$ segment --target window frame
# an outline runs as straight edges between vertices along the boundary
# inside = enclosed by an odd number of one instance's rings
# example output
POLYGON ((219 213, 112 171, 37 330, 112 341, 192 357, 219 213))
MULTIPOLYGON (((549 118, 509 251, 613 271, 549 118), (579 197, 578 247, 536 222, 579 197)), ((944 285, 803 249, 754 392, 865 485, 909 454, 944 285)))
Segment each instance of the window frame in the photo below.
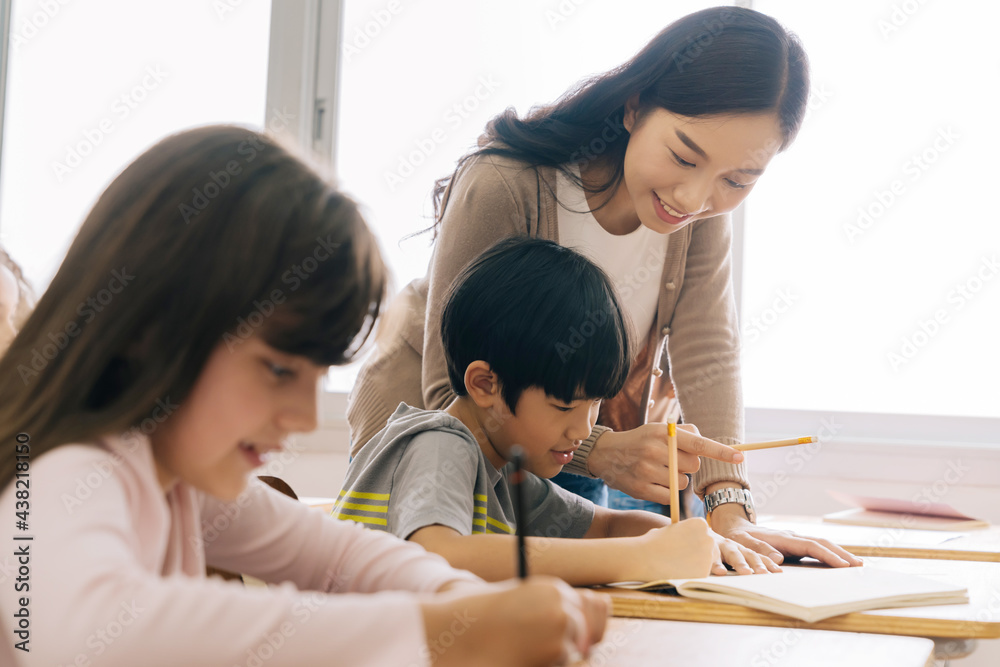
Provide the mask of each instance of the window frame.
MULTIPOLYGON (((5 117, 8 58, 10 42, 10 27, 12 12, 12 0, 0 0, 0 174, 4 168, 2 163, 3 149, 4 121, 5 117)), ((2 226, 2 220, 0 220, 0 226, 2 226)))

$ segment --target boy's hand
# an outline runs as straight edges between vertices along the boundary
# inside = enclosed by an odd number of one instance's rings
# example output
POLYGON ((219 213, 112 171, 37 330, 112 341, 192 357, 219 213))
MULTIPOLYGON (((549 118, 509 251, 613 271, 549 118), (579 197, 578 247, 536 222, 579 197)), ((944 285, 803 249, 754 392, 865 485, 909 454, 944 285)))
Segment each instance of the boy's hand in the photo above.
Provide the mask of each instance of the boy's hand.
POLYGON ((422 605, 428 649, 436 667, 461 666, 472 664, 506 667, 563 665, 588 654, 591 646, 602 638, 610 609, 609 597, 591 591, 574 589, 556 578, 533 576, 522 582, 515 580, 473 588, 460 588, 422 605), (463 619, 461 632, 456 631, 456 619, 463 619))
POLYGON ((654 529, 639 538, 640 546, 636 554, 635 563, 636 571, 627 573, 626 579, 631 580, 649 581, 676 578, 696 578, 709 576, 715 563, 721 559, 717 539, 703 518, 693 518, 660 528, 654 529))
MULTIPOLYGON (((636 498, 663 504, 670 502, 667 432, 667 424, 650 423, 629 431, 619 432, 607 431, 597 439, 587 461, 590 472, 612 487, 636 498)), ((742 452, 700 435, 695 425, 683 424, 677 426, 679 488, 684 489, 688 483, 686 475, 698 472, 701 456, 731 463, 743 462, 742 452)))

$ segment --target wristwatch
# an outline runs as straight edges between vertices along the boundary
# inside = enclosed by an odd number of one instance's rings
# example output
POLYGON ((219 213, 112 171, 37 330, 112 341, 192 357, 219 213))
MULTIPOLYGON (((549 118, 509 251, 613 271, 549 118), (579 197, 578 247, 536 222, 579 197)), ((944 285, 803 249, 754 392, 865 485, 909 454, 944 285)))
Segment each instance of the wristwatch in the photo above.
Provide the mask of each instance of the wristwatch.
POLYGON ((724 488, 704 495, 704 501, 707 514, 711 514, 718 506, 729 503, 740 503, 744 508, 748 518, 751 523, 755 523, 756 515, 753 499, 750 490, 739 488, 724 488))

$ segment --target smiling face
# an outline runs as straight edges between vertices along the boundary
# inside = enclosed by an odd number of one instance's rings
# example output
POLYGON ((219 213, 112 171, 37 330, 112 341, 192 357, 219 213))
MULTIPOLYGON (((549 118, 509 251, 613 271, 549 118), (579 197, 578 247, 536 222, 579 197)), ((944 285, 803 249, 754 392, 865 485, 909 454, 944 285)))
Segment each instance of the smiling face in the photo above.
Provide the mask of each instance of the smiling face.
POLYGON ((250 473, 263 463, 262 455, 281 448, 282 441, 291 433, 312 431, 317 425, 317 385, 327 370, 304 358, 279 352, 255 336, 230 347, 221 343, 211 353, 187 399, 151 436, 158 476, 165 489, 179 480, 224 501, 233 501, 245 489, 250 473))
POLYGON ((542 388, 532 386, 522 391, 513 415, 499 389, 495 376, 484 362, 476 361, 466 376, 477 384, 469 386, 469 396, 458 398, 447 410, 461 420, 474 433, 485 456, 498 470, 511 460, 511 449, 518 444, 525 452, 524 468, 541 478, 551 478, 573 459, 573 454, 590 434, 598 417, 601 400, 581 399, 568 403, 548 395, 542 388))
POLYGON ((567 403, 548 395, 541 388, 531 387, 523 391, 518 401, 515 414, 511 416, 499 432, 490 438, 495 447, 502 447, 506 459, 510 459, 510 449, 515 445, 520 445, 525 451, 525 469, 540 477, 549 479, 559 473, 573 458, 573 454, 590 434, 596 422, 601 400, 581 399, 567 403))
POLYGON ((620 209, 631 209, 634 230, 635 221, 659 233, 673 233, 691 222, 732 211, 744 200, 782 144, 783 138, 777 115, 773 113, 732 115, 694 118, 681 116, 658 107, 639 115, 632 106, 626 106, 625 124, 630 136, 624 160, 624 182, 614 197, 620 209))

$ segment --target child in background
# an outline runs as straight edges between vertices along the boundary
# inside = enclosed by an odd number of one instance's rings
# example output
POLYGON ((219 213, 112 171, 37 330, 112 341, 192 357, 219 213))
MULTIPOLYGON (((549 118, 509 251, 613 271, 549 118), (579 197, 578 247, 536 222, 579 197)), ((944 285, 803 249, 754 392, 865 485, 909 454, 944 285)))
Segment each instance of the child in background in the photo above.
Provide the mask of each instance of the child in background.
POLYGON ((31 290, 20 268, 9 255, 0 245, 0 357, 6 350, 30 313, 32 306, 32 299, 31 290))
POLYGON ((323 665, 471 665, 547 665, 557 663, 601 638, 608 609, 606 599, 544 578, 492 586, 412 544, 326 517, 248 477, 290 434, 316 428, 318 384, 330 365, 348 362, 364 342, 380 311, 387 277, 376 243, 354 205, 297 158, 264 135, 237 127, 212 126, 172 135, 139 157, 108 187, 88 216, 52 283, 0 364, 0 515, 8 518, 1 536, 31 568, 22 586, 9 581, 0 593, 1 665, 323 665), (282 585, 258 590, 205 577, 206 564, 282 585), (62 332, 67 343, 41 365, 35 353, 62 332), (101 308, 82 308, 99 294, 101 308))
POLYGON ((625 321, 612 284, 602 270, 581 255, 552 241, 524 237, 502 240, 466 267, 453 282, 443 310, 441 332, 451 384, 457 398, 443 411, 428 411, 401 404, 384 430, 363 446, 351 463, 334 515, 401 536, 445 557, 453 566, 467 569, 491 581, 514 576, 514 532, 525 532, 531 572, 558 576, 577 586, 621 581, 695 577, 726 573, 719 554, 740 573, 776 571, 780 568, 753 551, 714 534, 700 517, 671 526, 668 518, 650 512, 609 510, 559 487, 548 479, 559 473, 592 430, 603 398, 618 394, 630 370, 630 352, 625 321), (517 526, 509 483, 511 448, 519 444, 525 451, 525 525, 517 526))

